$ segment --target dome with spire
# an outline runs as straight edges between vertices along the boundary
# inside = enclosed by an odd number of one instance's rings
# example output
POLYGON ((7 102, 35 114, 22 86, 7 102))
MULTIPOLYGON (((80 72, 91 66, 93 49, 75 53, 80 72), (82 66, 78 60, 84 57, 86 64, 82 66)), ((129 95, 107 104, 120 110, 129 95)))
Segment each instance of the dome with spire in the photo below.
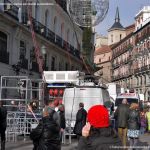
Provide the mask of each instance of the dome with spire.
POLYGON ((116 12, 115 21, 111 28, 107 31, 109 31, 117 29, 121 30, 125 30, 125 28, 121 25, 120 20, 119 12, 119 8, 117 6, 116 12))

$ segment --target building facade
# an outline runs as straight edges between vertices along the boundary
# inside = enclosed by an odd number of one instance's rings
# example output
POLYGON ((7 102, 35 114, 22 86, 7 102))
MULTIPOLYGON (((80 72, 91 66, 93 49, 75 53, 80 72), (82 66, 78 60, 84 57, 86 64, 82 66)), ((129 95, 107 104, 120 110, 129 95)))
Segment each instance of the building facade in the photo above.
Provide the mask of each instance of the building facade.
POLYGON ((131 33, 122 40, 112 47, 112 77, 112 81, 117 83, 126 89, 131 88, 132 82, 132 73, 131 63, 132 65, 131 56, 133 52, 134 42, 134 40, 133 33, 131 33))
POLYGON ((113 54, 112 59, 113 68, 112 71, 113 76, 112 77, 112 81, 116 82, 126 89, 135 89, 137 93, 142 94, 144 94, 145 98, 145 100, 150 100, 150 77, 149 73, 150 69, 149 67, 150 61, 150 18, 148 14, 150 13, 150 7, 145 7, 136 15, 135 20, 136 20, 134 33, 133 32, 128 35, 118 43, 112 47, 113 54), (146 15, 149 18, 145 18, 146 15))
POLYGON ((112 55, 110 47, 106 45, 104 45, 101 47, 96 49, 94 56, 94 63, 101 69, 96 72, 95 73, 96 76, 99 76, 99 79, 100 83, 107 83, 111 82, 111 61, 112 55))
POLYGON ((143 93, 145 96, 146 100, 150 100, 150 6, 146 6, 135 16, 136 24, 134 35, 135 41, 134 51, 133 60, 135 60, 133 64, 135 84, 134 87, 138 93, 143 93))
MULTIPOLYGON (((66 0, 61 1, 61 2, 53 0, 45 1, 47 0, 38 1, 36 5, 20 5, 16 6, 11 0, 4 0, 3 3, 5 5, 0 5, 0 65, 1 71, 0 76, 4 75, 8 75, 10 76, 15 75, 19 75, 30 76, 30 78, 39 78, 39 67, 35 52, 35 45, 39 48, 41 52, 40 56, 44 59, 44 70, 49 70, 53 71, 58 70, 82 70, 83 66, 82 58, 80 58, 82 43, 82 29, 72 23, 72 21, 68 15, 67 10, 67 4, 66 0), (40 5, 41 2, 50 3, 54 5, 40 5), (30 13, 32 17, 30 19, 29 14, 30 13), (32 32, 31 27, 34 27, 32 32)), ((19 0, 18 3, 22 3, 19 0)))

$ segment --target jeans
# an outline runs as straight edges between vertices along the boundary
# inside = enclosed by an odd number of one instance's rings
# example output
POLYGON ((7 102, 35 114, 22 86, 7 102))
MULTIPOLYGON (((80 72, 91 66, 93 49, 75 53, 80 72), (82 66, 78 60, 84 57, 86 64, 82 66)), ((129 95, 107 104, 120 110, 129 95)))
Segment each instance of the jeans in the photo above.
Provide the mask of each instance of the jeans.
POLYGON ((145 132, 145 127, 141 127, 140 130, 140 135, 143 135, 145 132))
POLYGON ((118 128, 118 135, 123 145, 123 146, 127 146, 127 128, 118 128))

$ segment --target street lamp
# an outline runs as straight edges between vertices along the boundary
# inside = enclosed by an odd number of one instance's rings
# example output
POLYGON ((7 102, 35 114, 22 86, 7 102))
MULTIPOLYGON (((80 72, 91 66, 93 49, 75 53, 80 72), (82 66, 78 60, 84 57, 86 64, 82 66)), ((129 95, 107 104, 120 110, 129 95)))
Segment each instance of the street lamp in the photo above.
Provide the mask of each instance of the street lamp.
POLYGON ((44 62, 43 66, 45 70, 46 66, 46 47, 47 46, 43 45, 41 47, 41 52, 43 56, 44 61, 42 62, 44 62))

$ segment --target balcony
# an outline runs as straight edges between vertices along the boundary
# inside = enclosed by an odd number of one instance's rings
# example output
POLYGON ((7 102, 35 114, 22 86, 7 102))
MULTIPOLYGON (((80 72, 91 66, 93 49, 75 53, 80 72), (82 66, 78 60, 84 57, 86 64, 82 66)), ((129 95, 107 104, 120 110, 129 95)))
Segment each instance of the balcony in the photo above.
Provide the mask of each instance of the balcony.
POLYGON ((19 8, 11 3, 9 0, 4 0, 4 9, 5 13, 6 13, 12 17, 16 20, 18 20, 18 12, 19 8))
POLYGON ((6 51, 0 51, 0 62, 4 63, 9 64, 9 53, 6 51))
POLYGON ((133 48, 133 45, 129 44, 130 45, 125 46, 120 50, 116 53, 113 54, 113 58, 115 58, 126 52, 130 50, 130 52, 133 48))
POLYGON ((150 67, 150 65, 145 65, 147 66, 141 66, 143 67, 134 69, 134 73, 137 74, 138 73, 142 73, 148 71, 149 71, 150 67))
MULTIPOLYGON (((75 49, 74 47, 64 40, 59 36, 54 33, 54 32, 49 29, 44 25, 36 20, 36 19, 32 17, 32 21, 33 29, 36 33, 45 38, 54 44, 55 44, 61 48, 66 51, 69 51, 71 54, 79 59, 80 59, 80 51, 75 49)), ((9 0, 6 0, 4 1, 6 5, 4 5, 5 13, 9 14, 12 17, 16 20, 18 21, 18 12, 19 8, 11 3, 9 0)), ((30 24, 30 23, 27 12, 23 12, 22 15, 22 22, 28 29, 30 24)), ((56 0, 57 3, 65 10, 66 10, 66 0, 60 0, 62 1, 56 0)))
POLYGON ((120 65, 121 64, 117 63, 112 65, 113 69, 115 69, 119 67, 120 65))
POLYGON ((60 47, 62 47, 62 41, 63 39, 57 35, 56 36, 56 41, 55 39, 56 44, 60 47))
POLYGON ((53 44, 55 41, 55 33, 48 29, 47 30, 47 39, 51 41, 53 44))
POLYGON ((39 72, 39 66, 37 62, 32 62, 32 67, 31 71, 38 72, 39 72))

